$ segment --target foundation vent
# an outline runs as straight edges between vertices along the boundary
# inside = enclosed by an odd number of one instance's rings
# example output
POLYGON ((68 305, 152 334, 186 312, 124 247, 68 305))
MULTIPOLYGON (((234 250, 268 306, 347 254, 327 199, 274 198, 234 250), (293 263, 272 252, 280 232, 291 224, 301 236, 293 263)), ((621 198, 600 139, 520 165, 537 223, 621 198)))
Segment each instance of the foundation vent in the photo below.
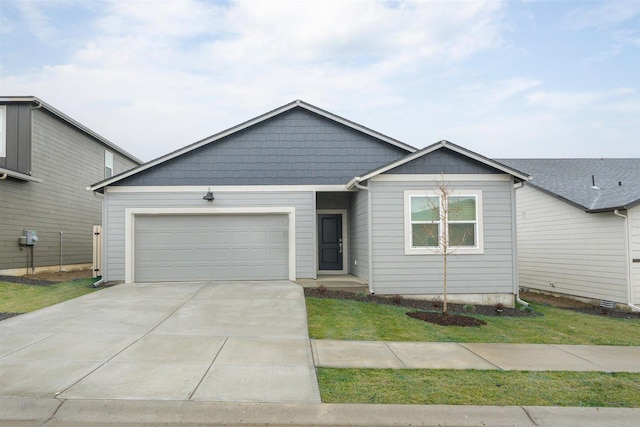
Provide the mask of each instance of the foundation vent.
POLYGON ((612 301, 602 300, 600 302, 600 307, 606 308, 613 309, 616 307, 616 303, 612 301))

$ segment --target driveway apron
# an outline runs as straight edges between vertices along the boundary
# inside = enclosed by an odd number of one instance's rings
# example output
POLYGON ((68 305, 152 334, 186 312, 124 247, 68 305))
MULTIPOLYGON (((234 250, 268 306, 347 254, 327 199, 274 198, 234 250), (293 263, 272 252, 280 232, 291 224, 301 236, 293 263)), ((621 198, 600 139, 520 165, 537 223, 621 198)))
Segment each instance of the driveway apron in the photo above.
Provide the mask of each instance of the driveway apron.
POLYGON ((50 307, 0 322, 0 397, 56 397, 64 399, 116 399, 248 402, 320 402, 320 398, 308 335, 304 297, 302 287, 287 281, 267 282, 219 282, 132 284, 119 285, 50 307))

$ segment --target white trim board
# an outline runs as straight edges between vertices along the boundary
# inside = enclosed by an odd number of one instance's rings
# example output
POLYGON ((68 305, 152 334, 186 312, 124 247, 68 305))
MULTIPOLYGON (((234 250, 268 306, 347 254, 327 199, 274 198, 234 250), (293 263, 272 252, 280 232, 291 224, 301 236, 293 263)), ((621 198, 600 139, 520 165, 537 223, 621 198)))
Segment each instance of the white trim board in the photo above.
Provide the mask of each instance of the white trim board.
POLYGON ((192 207, 190 208, 125 208, 125 283, 134 283, 135 279, 134 275, 135 257, 135 219, 136 215, 210 215, 233 214, 249 214, 253 215, 268 214, 287 214, 289 219, 288 232, 288 279, 292 281, 296 280, 296 237, 295 228, 296 224, 294 207, 257 207, 235 208, 204 208, 192 207))
POLYGON ((248 186, 204 186, 201 185, 197 186, 112 186, 105 188, 106 192, 110 194, 117 193, 196 193, 200 192, 204 196, 209 190, 214 193, 231 192, 353 192, 357 190, 353 189, 348 189, 343 185, 270 185, 248 186))

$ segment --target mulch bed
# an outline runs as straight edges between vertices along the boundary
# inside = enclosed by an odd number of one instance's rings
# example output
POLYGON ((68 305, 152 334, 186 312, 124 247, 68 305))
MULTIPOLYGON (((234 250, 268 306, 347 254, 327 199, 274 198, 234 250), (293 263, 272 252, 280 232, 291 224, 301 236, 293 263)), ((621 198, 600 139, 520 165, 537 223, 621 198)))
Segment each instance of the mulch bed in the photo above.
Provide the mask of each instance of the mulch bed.
POLYGON ((0 321, 23 314, 24 313, 0 313, 0 321))
MULTIPOLYGON (((304 288, 305 296, 322 298, 345 299, 382 304, 399 306, 418 310, 442 312, 442 301, 436 300, 414 299, 397 296, 383 296, 349 292, 345 291, 322 290, 315 288, 304 288)), ((460 314, 465 315, 469 314, 491 316, 525 317, 536 316, 540 314, 526 311, 514 308, 504 307, 501 312, 497 310, 495 306, 483 305, 471 305, 447 303, 449 315, 454 314, 460 314), (467 311, 473 306, 473 311, 467 311)))
POLYGON ((444 326, 460 326, 465 327, 486 325, 485 321, 475 318, 467 316, 454 314, 449 314, 429 312, 410 312, 406 313, 409 317, 444 326))

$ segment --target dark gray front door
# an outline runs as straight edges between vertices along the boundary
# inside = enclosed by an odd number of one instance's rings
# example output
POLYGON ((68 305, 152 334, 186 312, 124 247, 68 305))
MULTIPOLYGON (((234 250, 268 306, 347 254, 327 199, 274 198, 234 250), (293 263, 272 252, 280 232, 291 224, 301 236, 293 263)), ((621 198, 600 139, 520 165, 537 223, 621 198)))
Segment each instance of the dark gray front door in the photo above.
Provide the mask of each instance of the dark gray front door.
POLYGON ((343 270, 343 247, 342 224, 342 214, 318 214, 318 220, 319 228, 318 233, 319 239, 319 270, 343 270))

